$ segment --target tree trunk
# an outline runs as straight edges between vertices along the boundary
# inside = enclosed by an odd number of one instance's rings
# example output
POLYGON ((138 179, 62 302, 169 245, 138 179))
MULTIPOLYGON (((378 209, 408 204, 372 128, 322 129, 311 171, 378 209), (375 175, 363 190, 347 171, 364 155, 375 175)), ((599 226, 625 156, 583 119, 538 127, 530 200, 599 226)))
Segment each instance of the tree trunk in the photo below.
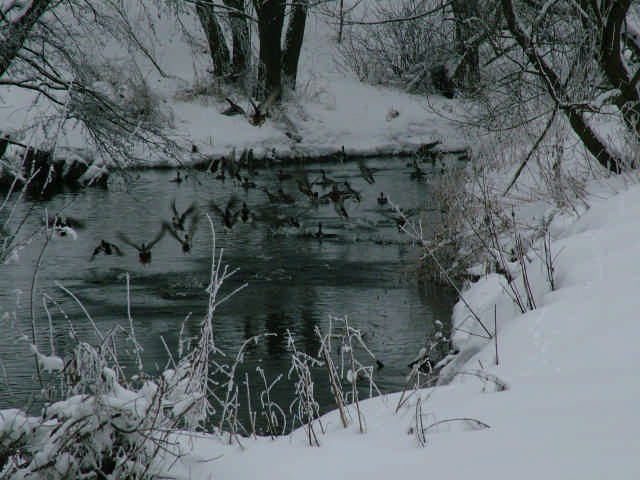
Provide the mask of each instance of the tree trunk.
POLYGON ((284 86, 295 91, 298 65, 304 34, 308 5, 308 0, 297 0, 291 7, 289 23, 286 31, 283 56, 282 61, 282 68, 284 79, 284 86))
POLYGON ((253 0, 254 5, 258 18, 258 26, 260 46, 259 51, 260 60, 259 71, 259 80, 263 87, 262 98, 266 98, 272 93, 281 89, 281 46, 280 42, 284 20, 284 13, 285 5, 284 0, 253 0))
MULTIPOLYGON (((567 97, 564 85, 556 73, 538 53, 531 38, 526 34, 516 16, 511 0, 501 0, 504 14, 509 29, 516 41, 538 73, 550 94, 556 102, 565 102, 567 97)), ((618 174, 622 167, 621 159, 610 151, 608 147, 597 134, 588 124, 581 111, 566 105, 561 105, 562 110, 573 129, 587 149, 602 166, 618 174)))
POLYGON ((9 24, 5 32, 3 32, 2 39, 0 43, 0 77, 4 75, 14 59, 23 46, 32 29, 51 3, 51 0, 34 0, 24 14, 19 18, 9 24))
POLYGON ((217 76, 221 76, 229 73, 230 59, 229 49, 226 44, 222 30, 217 20, 213 4, 209 3, 197 3, 196 7, 196 11, 207 38, 208 43, 213 64, 213 74, 217 76))
POLYGON ((249 67, 250 55, 250 33, 244 9, 244 0, 224 0, 224 5, 234 10, 229 12, 229 16, 232 34, 232 58, 231 65, 232 71, 235 76, 243 76, 247 71, 249 67))
POLYGON ((479 39, 476 38, 479 30, 479 15, 478 0, 453 0, 451 4, 455 20, 456 29, 455 46, 456 52, 460 58, 460 62, 454 73, 454 77, 463 87, 472 88, 478 84, 480 78, 479 65, 479 39))
POLYGON ((604 25, 600 48, 600 55, 601 67, 612 86, 620 90, 621 94, 617 104, 623 115, 627 127, 635 133, 636 137, 640 137, 640 96, 637 89, 638 78, 636 78, 638 74, 631 78, 623 60, 621 49, 623 26, 632 0, 621 0, 611 4, 610 8, 604 14, 604 25))

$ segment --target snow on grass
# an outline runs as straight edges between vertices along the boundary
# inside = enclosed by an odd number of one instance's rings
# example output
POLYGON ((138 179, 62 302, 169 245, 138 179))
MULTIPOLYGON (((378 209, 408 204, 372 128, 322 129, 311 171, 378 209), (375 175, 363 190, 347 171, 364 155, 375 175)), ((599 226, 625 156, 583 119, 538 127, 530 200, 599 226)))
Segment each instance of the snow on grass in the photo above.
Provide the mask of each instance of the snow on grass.
MULTIPOLYGON (((637 460, 640 424, 637 408, 640 385, 638 379, 640 324, 637 319, 640 303, 637 287, 640 276, 640 221, 640 186, 634 186, 619 194, 593 201, 592 209, 571 222, 560 216, 552 248, 558 252, 556 291, 550 292, 543 275, 534 276, 533 287, 540 299, 537 309, 521 315, 508 298, 497 275, 489 275, 471 286, 464 294, 488 325, 493 325, 493 304, 499 305, 498 313, 500 365, 496 365, 493 342, 459 334, 455 340, 463 352, 470 350, 465 362, 457 365, 464 372, 452 384, 415 393, 405 405, 395 414, 399 393, 361 402, 367 432, 360 434, 353 409, 350 427, 343 429, 337 411, 321 418, 327 433, 319 436, 320 448, 309 447, 304 429, 275 440, 263 438, 243 440, 244 449, 226 444, 217 438, 187 439, 193 456, 174 466, 173 473, 184 478, 293 479, 361 478, 365 479, 418 478, 571 479, 638 478, 640 470, 637 460), (422 447, 415 433, 420 424, 425 428, 426 444, 422 447), (508 387, 502 392, 490 383, 493 374, 508 387), (415 414, 418 397, 421 402, 420 418, 415 414), (214 459, 201 464, 195 460, 214 459)), ((458 325, 466 315, 459 303, 453 317, 458 325)), ((543 267, 537 258, 530 263, 531 271, 543 267)))

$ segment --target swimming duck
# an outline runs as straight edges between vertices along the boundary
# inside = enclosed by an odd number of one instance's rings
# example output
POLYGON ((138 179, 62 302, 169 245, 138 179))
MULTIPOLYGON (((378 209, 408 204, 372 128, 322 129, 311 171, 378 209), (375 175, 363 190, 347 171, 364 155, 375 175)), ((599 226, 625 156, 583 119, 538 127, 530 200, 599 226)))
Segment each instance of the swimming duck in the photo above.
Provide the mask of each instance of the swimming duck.
POLYGON ((163 224, 162 228, 156 236, 151 242, 147 243, 142 242, 139 245, 133 242, 125 235, 121 232, 117 233, 119 239, 124 243, 134 248, 138 251, 139 262, 142 264, 149 264, 152 259, 151 250, 163 237, 166 232, 166 228, 164 224, 163 224))
POLYGON ((381 191, 377 199, 378 206, 379 205, 384 205, 388 203, 388 199, 384 193, 382 192, 381 191))
POLYGON ((181 177, 180 170, 178 170, 175 177, 169 180, 171 182, 180 183, 183 181, 183 177, 181 177))
POLYGON ((89 261, 93 261, 98 254, 103 253, 106 255, 110 255, 114 254, 120 256, 124 255, 123 254, 119 247, 115 244, 105 241, 103 238, 100 243, 94 250, 89 261))
POLYGON ((171 208, 173 215, 171 221, 171 226, 177 231, 185 231, 185 223, 188 217, 196 212, 196 206, 193 202, 181 215, 178 211, 176 207, 176 202, 174 198, 171 202, 171 208))
POLYGON ((414 159, 412 164, 413 170, 410 174, 410 178, 412 179, 421 180, 425 176, 425 172, 419 167, 416 160, 414 159))
POLYGON ((240 210, 240 218, 243 222, 244 223, 250 223, 252 222, 254 218, 253 214, 248 207, 246 203, 247 202, 243 202, 242 207, 240 210))
POLYGON ((327 233, 323 231, 321 222, 319 222, 318 225, 318 230, 312 234, 312 237, 320 240, 323 239, 329 238, 333 238, 337 237, 337 235, 333 233, 327 233))
POLYGON ((248 177, 244 177, 241 182, 240 185, 244 190, 248 190, 252 188, 256 188, 256 183, 250 180, 249 179, 248 177))

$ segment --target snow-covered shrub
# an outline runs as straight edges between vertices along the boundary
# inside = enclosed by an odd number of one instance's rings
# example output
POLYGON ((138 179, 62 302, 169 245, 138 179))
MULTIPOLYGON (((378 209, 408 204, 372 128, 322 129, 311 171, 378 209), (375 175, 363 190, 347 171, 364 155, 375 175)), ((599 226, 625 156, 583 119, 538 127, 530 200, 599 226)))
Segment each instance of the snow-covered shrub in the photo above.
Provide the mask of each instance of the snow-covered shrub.
POLYGON ((94 380, 97 393, 73 395, 47 406, 40 417, 31 417, 18 410, 7 410, 0 412, 0 479, 57 479, 84 478, 143 479, 156 477, 162 466, 164 455, 179 455, 178 447, 170 441, 170 435, 180 424, 185 413, 198 399, 184 393, 179 382, 146 381, 137 389, 123 387, 119 382, 117 372, 105 366, 94 380))
MULTIPOLYGON (((417 92, 437 92, 443 83, 440 73, 453 55, 451 39, 454 35, 453 22, 443 22, 443 12, 436 12, 432 15, 422 15, 433 8, 428 1, 404 0, 399 2, 377 2, 370 12, 362 13, 362 21, 367 22, 381 22, 373 25, 350 25, 345 29, 339 51, 344 65, 355 72, 361 80, 376 84, 384 84, 404 87, 417 92), (411 19, 402 21, 387 21, 399 19, 411 19)), ((357 16, 357 10, 351 16, 357 16)))

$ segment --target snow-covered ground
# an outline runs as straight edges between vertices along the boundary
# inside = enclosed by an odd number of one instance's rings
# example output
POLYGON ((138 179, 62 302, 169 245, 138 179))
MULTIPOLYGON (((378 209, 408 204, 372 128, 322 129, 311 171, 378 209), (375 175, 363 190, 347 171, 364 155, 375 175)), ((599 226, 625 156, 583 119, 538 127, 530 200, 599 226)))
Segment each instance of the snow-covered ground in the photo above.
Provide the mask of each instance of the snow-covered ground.
MULTIPOLYGON (((327 433, 319 435, 320 447, 308 447, 304 429, 277 439, 242 439, 243 448, 214 437, 193 435, 182 438, 186 454, 173 463, 166 475, 177 478, 254 480, 363 478, 368 480, 393 478, 502 479, 640 479, 638 402, 640 383, 636 369, 640 362, 640 323, 636 319, 640 306, 636 283, 640 278, 640 186, 624 186, 613 179, 606 186, 591 184, 590 208, 579 217, 557 217, 550 227, 553 234, 552 252, 557 256, 555 292, 548 289, 540 260, 532 254, 529 270, 538 309, 520 315, 505 292, 502 277, 491 275, 471 286, 463 295, 492 330, 494 306, 497 312, 499 366, 496 362, 494 344, 459 332, 454 339, 463 352, 476 352, 454 366, 463 372, 450 385, 417 392, 396 412, 400 393, 362 402, 366 433, 359 433, 354 408, 350 408, 352 423, 344 430, 335 411, 322 418, 327 433)), ((232 148, 278 149, 304 152, 332 152, 344 145, 346 149, 374 150, 439 140, 455 144, 457 135, 451 124, 428 107, 425 99, 356 83, 356 79, 330 68, 330 44, 319 35, 310 36, 303 47, 299 95, 291 112, 303 141, 294 145, 275 121, 253 128, 244 119, 221 116, 222 105, 175 98, 176 86, 190 87, 203 69, 169 43, 157 53, 163 68, 177 70, 181 78, 151 85, 172 112, 175 135, 185 146, 195 142, 201 154, 226 153, 232 148), (390 109, 398 110, 397 118, 387 119, 390 109)), ((0 129, 25 123, 32 112, 23 108, 19 96, 3 95, 3 122, 0 129)), ((479 331, 460 302, 455 311, 454 322, 466 330, 479 331)), ((443 111, 452 110, 457 104, 433 97, 428 103, 443 111)), ((77 137, 70 135, 67 143, 77 146, 77 137)))
MULTIPOLYGON (((174 472, 187 478, 288 479, 360 478, 365 479, 413 478, 572 479, 640 479, 638 399, 640 395, 638 339, 640 335, 638 284, 640 277, 640 186, 624 187, 615 194, 611 182, 606 188, 601 185, 590 209, 579 218, 559 217, 552 225, 553 236, 552 251, 557 254, 556 291, 550 292, 537 257, 528 267, 538 305, 537 310, 519 315, 504 291, 499 276, 491 275, 474 284, 464 295, 487 324, 493 327, 493 310, 497 304, 499 366, 495 364, 495 344, 483 341, 484 347, 464 365, 457 366, 464 372, 452 384, 418 392, 395 414, 399 393, 364 402, 366 433, 359 433, 356 419, 344 430, 335 411, 322 418, 328 432, 320 437, 321 447, 309 447, 304 429, 279 439, 243 439, 244 449, 212 438, 188 439, 190 455, 176 465, 174 472), (426 430, 424 447, 418 439, 419 421, 426 430), (435 422, 463 418, 474 420, 446 422, 429 428, 435 422), (507 386, 502 392, 492 376, 507 386)), ((459 302, 454 314, 457 325, 464 321, 467 309, 459 302)), ((456 339, 463 349, 478 341, 459 335, 456 339)), ((479 331, 467 321, 466 329, 479 331)))
MULTIPOLYGON (((180 164, 187 165, 208 155, 228 155, 234 148, 238 151, 253 147, 255 155, 259 157, 277 150, 279 156, 289 157, 318 156, 332 154, 344 147, 347 152, 378 153, 384 154, 415 149, 421 145, 438 139, 451 148, 464 146, 448 117, 458 104, 435 96, 429 99, 392 90, 362 84, 351 74, 338 66, 335 33, 322 17, 310 16, 300 60, 297 92, 285 101, 286 118, 279 112, 274 112, 263 126, 251 126, 243 116, 228 117, 220 114, 228 105, 222 98, 226 95, 250 112, 249 94, 241 88, 223 93, 218 89, 218 97, 194 93, 203 90, 216 90, 207 79, 209 60, 206 49, 191 46, 186 42, 181 29, 169 19, 159 20, 151 27, 138 18, 137 28, 164 74, 160 74, 146 56, 130 51, 113 41, 93 46, 95 56, 103 62, 112 62, 114 70, 95 89, 128 96, 128 84, 117 84, 122 80, 118 70, 136 67, 139 73, 133 75, 143 79, 163 116, 167 134, 186 152, 177 159, 180 164), (294 133, 300 141, 293 141, 286 133, 294 133), (199 153, 191 154, 192 144, 197 147, 199 153)), ((74 122, 68 122, 65 127, 48 134, 28 126, 46 121, 53 112, 47 100, 29 91, 6 86, 0 94, 0 132, 10 132, 21 141, 50 148, 55 137, 59 156, 69 155, 64 147, 90 148, 82 129, 74 122)), ((165 156, 147 155, 141 150, 130 165, 176 165, 176 160, 165 156)), ((193 12, 183 17, 183 25, 193 34, 203 36, 193 12)), ((130 7, 130 19, 136 19, 135 7, 130 7)))

